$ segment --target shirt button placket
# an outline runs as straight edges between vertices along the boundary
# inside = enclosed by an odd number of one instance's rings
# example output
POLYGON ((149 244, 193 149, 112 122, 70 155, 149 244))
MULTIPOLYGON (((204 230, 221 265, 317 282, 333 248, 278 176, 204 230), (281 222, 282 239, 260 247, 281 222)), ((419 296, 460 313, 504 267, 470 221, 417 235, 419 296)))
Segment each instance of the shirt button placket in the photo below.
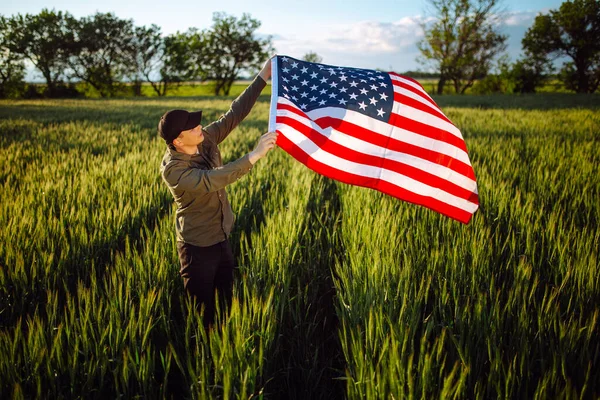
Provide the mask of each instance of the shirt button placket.
POLYGON ((222 192, 223 191, 219 190, 218 193, 219 200, 221 205, 221 227, 224 235, 225 235, 226 238, 227 236, 225 232, 225 228, 224 221, 225 223, 224 207, 222 197, 222 192))

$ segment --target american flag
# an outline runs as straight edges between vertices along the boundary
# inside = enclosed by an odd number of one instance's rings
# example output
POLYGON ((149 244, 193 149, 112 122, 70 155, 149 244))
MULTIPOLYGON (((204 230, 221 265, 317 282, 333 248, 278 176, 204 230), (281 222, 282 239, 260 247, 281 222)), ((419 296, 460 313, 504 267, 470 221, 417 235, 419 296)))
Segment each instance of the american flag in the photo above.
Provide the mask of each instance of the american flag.
POLYGON ((408 202, 424 206, 467 224, 478 207, 478 195, 475 177, 461 133, 445 115, 417 81, 395 73, 306 62, 285 56, 277 56, 272 58, 272 90, 269 131, 279 131, 277 144, 293 157, 314 171, 338 181, 374 189, 408 202))

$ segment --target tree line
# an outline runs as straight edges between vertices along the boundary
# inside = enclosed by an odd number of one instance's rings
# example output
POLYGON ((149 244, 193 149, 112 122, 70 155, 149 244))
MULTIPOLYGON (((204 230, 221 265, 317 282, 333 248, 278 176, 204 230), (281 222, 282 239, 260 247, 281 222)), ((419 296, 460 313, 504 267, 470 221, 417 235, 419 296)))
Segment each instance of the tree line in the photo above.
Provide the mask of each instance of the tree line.
MULTIPOLYGON (((274 52, 271 37, 261 38, 255 33, 261 24, 247 13, 239 18, 222 13, 214 13, 212 28, 201 30, 192 27, 187 31, 163 36, 159 26, 134 26, 133 21, 121 19, 111 13, 100 13, 77 19, 67 12, 44 10, 36 15, 0 16, 0 98, 28 96, 24 80, 26 60, 33 64, 46 80, 44 95, 50 97, 74 96, 79 94, 72 81, 86 82, 104 98, 129 93, 141 95, 142 83, 148 83, 158 96, 165 96, 168 91, 184 82, 210 79, 214 84, 214 93, 228 95, 233 83, 241 74, 256 71, 265 59, 274 52)), ((428 0, 432 22, 422 24, 425 37, 417 44, 421 54, 418 60, 432 72, 410 71, 411 76, 438 79, 435 92, 441 94, 449 91, 462 94, 471 88, 476 92, 534 92, 551 79, 558 79, 567 89, 580 93, 597 92, 600 82, 600 3, 596 0, 566 0, 559 8, 537 16, 522 40, 523 57, 511 65, 505 52, 507 37, 498 31, 502 17, 501 0, 428 0), (553 64, 558 58, 567 60, 557 72, 553 64)), ((303 57, 306 61, 321 62, 322 58, 313 51, 303 57)), ((30 84, 28 91, 38 93, 30 84)))
POLYGON ((503 13, 500 0, 428 0, 435 23, 421 25, 425 34, 418 46, 421 53, 420 62, 440 73, 436 93, 441 94, 448 83, 452 85, 455 93, 463 93, 477 82, 480 90, 502 92, 534 92, 555 73, 554 61, 559 58, 568 59, 556 75, 567 89, 580 93, 592 93, 597 91, 600 81, 600 2, 596 0, 581 0, 565 1, 558 9, 537 15, 532 25, 527 31, 522 41, 523 57, 511 65, 505 53, 507 37, 498 31, 503 13), (497 74, 489 74, 495 65, 497 74))
POLYGON ((67 12, 44 9, 37 15, 0 16, 0 97, 17 97, 24 92, 25 60, 30 61, 43 76, 46 84, 44 95, 50 98, 78 95, 72 80, 84 82, 92 87, 103 97, 110 97, 133 91, 133 95, 140 95, 143 82, 149 83, 158 96, 165 96, 171 88, 187 81, 206 80, 214 81, 214 94, 228 94, 235 79, 244 71, 258 70, 273 51, 270 37, 264 38, 257 37, 256 32, 261 23, 246 13, 240 18, 222 13, 214 13, 212 28, 202 30, 191 28, 187 31, 163 36, 159 26, 134 26, 133 20, 121 19, 112 13, 99 13, 77 19, 67 12))

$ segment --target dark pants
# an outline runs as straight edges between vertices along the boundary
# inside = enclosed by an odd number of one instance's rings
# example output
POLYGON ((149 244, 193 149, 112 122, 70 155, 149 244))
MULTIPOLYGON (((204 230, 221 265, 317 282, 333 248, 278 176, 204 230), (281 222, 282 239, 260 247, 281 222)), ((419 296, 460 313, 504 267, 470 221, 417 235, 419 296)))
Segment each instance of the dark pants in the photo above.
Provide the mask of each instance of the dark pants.
POLYGON ((220 302, 220 307, 222 311, 226 303, 229 308, 231 303, 233 284, 233 271, 235 267, 235 261, 229 241, 226 240, 211 246, 201 247, 182 242, 177 243, 178 253, 181 265, 180 274, 183 279, 184 286, 189 295, 196 300, 196 307, 199 312, 203 304, 205 308, 204 315, 204 324, 206 328, 214 322, 215 302, 215 290, 217 291, 220 302))

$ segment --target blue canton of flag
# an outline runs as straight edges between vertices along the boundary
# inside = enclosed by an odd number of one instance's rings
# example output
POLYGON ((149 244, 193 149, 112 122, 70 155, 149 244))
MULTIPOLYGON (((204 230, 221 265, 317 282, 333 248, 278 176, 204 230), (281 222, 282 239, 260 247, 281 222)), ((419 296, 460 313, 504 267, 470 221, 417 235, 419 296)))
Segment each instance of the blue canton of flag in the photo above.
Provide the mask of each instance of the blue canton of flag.
POLYGON ((388 74, 366 69, 332 66, 322 64, 306 62, 289 57, 280 57, 280 71, 278 93, 295 104, 305 112, 324 107, 338 107, 359 112, 373 118, 387 122, 391 114, 394 98, 393 85, 388 74))

